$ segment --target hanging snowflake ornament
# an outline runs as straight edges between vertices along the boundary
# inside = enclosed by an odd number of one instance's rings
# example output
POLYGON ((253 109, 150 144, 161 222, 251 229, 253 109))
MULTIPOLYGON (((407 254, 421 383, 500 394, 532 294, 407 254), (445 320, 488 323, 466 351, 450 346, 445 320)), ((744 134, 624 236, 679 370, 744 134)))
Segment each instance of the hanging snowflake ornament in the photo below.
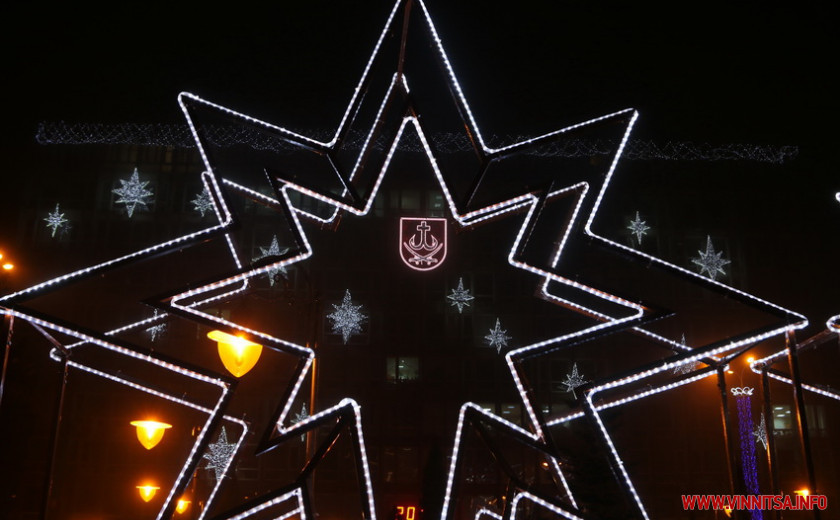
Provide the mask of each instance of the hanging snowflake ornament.
POLYGON ((361 325, 368 317, 361 311, 362 305, 353 305, 351 297, 350 291, 346 290, 343 300, 341 305, 332 304, 334 311, 326 317, 332 321, 332 332, 335 334, 341 334, 343 338, 343 342, 346 344, 351 336, 361 332, 361 325))
POLYGON ((462 313, 464 307, 470 307, 470 302, 475 298, 470 295, 469 290, 465 289, 463 285, 463 279, 459 278, 457 289, 451 289, 452 293, 446 297, 450 300, 450 304, 457 307, 459 313, 462 313))
POLYGON ((214 204, 210 194, 206 187, 197 195, 191 201, 194 210, 199 212, 202 218, 206 213, 214 211, 214 204))
POLYGON ((578 368, 576 362, 573 365, 571 373, 566 375, 566 380, 562 383, 566 388, 566 393, 571 392, 576 400, 575 389, 589 382, 588 380, 585 380, 583 376, 578 372, 578 368))
MULTIPOLYGON (((280 248, 276 234, 267 248, 259 247, 261 255, 252 260, 255 261, 268 257, 274 257, 279 256, 288 252, 288 248, 280 248)), ((279 274, 280 275, 285 275, 286 271, 285 267, 275 267, 267 270, 267 274, 269 278, 270 285, 273 286, 279 274)))
POLYGON ((508 340, 513 339, 506 334, 506 330, 501 329, 499 317, 496 320, 495 327, 491 329, 489 334, 485 336, 485 340, 490 347, 495 347, 498 353, 500 353, 502 348, 508 347, 508 340))
POLYGON ((111 191, 120 197, 114 202, 117 204, 125 204, 129 218, 133 217, 133 213, 138 205, 147 208, 148 198, 152 197, 153 192, 147 188, 149 181, 140 182, 139 177, 139 173, 137 168, 135 167, 134 171, 129 180, 119 180, 121 187, 111 191))
POLYGON ((760 443, 763 447, 766 452, 767 448, 767 442, 768 444, 766 425, 766 421, 764 413, 761 414, 760 422, 752 433, 756 440, 755 442, 760 443))
POLYGON ((156 322, 160 317, 161 322, 157 324, 147 328, 146 331, 150 336, 151 341, 155 341, 167 328, 167 324, 162 321, 162 316, 165 316, 165 314, 161 315, 157 309, 154 312, 154 316, 149 320, 152 322, 156 322))
POLYGON ((692 262, 700 268, 700 273, 702 276, 705 272, 711 278, 715 280, 718 274, 727 275, 723 267, 731 262, 722 258, 722 252, 716 252, 713 247, 710 236, 707 235, 707 240, 705 252, 697 250, 700 256, 692 259, 692 262))
POLYGON ((627 228, 636 238, 637 243, 640 245, 642 240, 642 237, 646 235, 650 228, 645 221, 641 219, 638 211, 636 211, 635 218, 634 220, 631 220, 629 225, 627 228))
POLYGON ((51 237, 55 237, 56 233, 61 229, 66 227, 69 221, 65 217, 64 213, 60 212, 59 204, 57 203, 54 211, 48 214, 48 216, 43 220, 47 223, 47 227, 51 229, 51 237))
POLYGON ((220 481, 224 476, 236 450, 236 443, 230 443, 227 439, 226 429, 223 425, 220 434, 216 442, 209 444, 208 448, 209 452, 202 455, 208 462, 204 465, 205 469, 212 469, 215 474, 216 482, 220 481))

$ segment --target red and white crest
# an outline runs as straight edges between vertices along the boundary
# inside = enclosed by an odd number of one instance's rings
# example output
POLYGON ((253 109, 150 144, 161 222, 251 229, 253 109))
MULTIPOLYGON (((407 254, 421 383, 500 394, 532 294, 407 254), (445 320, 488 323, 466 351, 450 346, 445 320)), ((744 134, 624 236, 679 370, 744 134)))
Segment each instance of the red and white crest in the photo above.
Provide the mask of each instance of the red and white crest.
POLYGON ((406 265, 416 270, 425 271, 435 269, 443 263, 447 252, 447 222, 445 218, 421 218, 401 217, 400 222, 400 237, 399 244, 400 256, 406 265))

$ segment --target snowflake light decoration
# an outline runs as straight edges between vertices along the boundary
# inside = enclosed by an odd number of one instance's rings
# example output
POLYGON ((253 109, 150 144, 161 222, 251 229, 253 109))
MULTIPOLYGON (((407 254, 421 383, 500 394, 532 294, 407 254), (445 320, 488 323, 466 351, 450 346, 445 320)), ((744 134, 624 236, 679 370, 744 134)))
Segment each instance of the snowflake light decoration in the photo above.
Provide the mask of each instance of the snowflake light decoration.
POLYGON ((162 321, 162 316, 156 308, 154 314, 150 321, 156 322, 160 317, 161 322, 154 325, 150 327, 146 328, 146 332, 149 333, 151 341, 155 341, 167 328, 167 324, 162 321))
POLYGON ((215 476, 217 482, 224 478, 229 465, 235 453, 237 444, 228 442, 226 430, 224 426, 222 426, 220 434, 216 442, 209 444, 208 448, 209 452, 202 455, 208 462, 204 465, 205 469, 213 469, 215 476))
POLYGON ((627 229, 630 230, 631 234, 636 236, 637 243, 641 245, 642 237, 646 235, 650 228, 645 221, 641 219, 638 211, 636 211, 635 219, 631 221, 627 229))
POLYGON ((512 339, 512 337, 506 334, 506 330, 502 330, 501 327, 499 318, 497 318, 494 328, 490 329, 489 334, 484 338, 489 347, 495 347, 498 353, 500 353, 502 348, 508 347, 508 340, 512 339))
POLYGON ((462 313, 464 307, 469 307, 471 302, 474 298, 467 289, 464 288, 463 283, 463 278, 459 278, 458 284, 457 288, 451 290, 451 294, 446 297, 450 300, 450 304, 457 307, 459 313, 462 313))
POLYGON ((760 418, 760 422, 752 433, 752 436, 755 437, 755 442, 760 443, 763 447, 766 452, 767 448, 767 444, 768 440, 767 438, 766 421, 764 413, 762 413, 760 418))
POLYGON ((361 326, 368 317, 361 311, 363 305, 353 305, 351 295, 349 289, 346 291, 341 305, 332 304, 334 311, 326 317, 332 321, 332 332, 335 334, 341 334, 343 338, 343 342, 346 344, 352 335, 357 334, 361 332, 361 326))
POLYGON ((575 389, 589 382, 589 381, 584 379, 583 375, 579 374, 578 369, 576 362, 573 365, 571 373, 566 375, 566 380, 562 383, 566 388, 567 393, 571 392, 574 398, 576 399, 575 389))
MULTIPOLYGON (((259 247, 261 255, 253 259, 255 261, 268 257, 276 257, 288 252, 288 248, 280 248, 276 234, 267 248, 259 247)), ((271 267, 266 271, 271 286, 275 285, 276 278, 280 275, 286 273, 286 269, 282 266, 271 267)))
POLYGON ((114 202, 117 204, 125 204, 129 218, 131 218, 135 210, 138 205, 147 208, 148 199, 153 195, 153 192, 147 188, 149 181, 140 182, 138 169, 135 167, 134 171, 128 181, 120 179, 121 186, 111 191, 120 197, 114 202))
POLYGON ((69 221, 65 217, 64 213, 60 212, 59 204, 57 203, 54 211, 48 214, 48 216, 43 220, 47 223, 47 227, 51 229, 51 237, 55 237, 57 231, 63 228, 67 225, 69 221))
POLYGON ((191 200, 194 210, 199 212, 202 218, 208 212, 212 212, 214 209, 214 204, 209 191, 208 191, 206 187, 191 200))
POLYGON ((718 274, 725 275, 726 273, 722 268, 731 262, 722 258, 722 252, 716 252, 713 247, 710 236, 707 235, 707 240, 705 252, 697 250, 700 256, 692 259, 692 262, 700 268, 700 275, 705 273, 714 280, 717 278, 718 274))

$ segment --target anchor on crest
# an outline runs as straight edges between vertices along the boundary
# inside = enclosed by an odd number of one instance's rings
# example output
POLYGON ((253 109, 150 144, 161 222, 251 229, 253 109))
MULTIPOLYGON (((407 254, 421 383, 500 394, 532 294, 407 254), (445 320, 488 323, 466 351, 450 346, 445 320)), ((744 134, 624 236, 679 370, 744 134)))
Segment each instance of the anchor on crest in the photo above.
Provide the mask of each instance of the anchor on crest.
POLYGON ((441 265, 446 255, 446 240, 447 234, 446 219, 440 218, 421 218, 403 217, 400 221, 400 254, 404 263, 414 269, 424 271, 433 269, 441 265))

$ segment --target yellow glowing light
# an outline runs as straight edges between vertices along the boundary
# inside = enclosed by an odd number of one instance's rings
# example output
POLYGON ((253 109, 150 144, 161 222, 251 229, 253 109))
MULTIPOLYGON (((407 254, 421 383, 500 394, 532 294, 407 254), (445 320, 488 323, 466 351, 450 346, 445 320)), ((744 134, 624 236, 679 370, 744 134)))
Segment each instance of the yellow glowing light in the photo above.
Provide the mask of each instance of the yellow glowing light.
POLYGON ((144 447, 149 450, 155 447, 161 440, 164 434, 165 430, 171 428, 172 425, 165 423, 152 420, 137 420, 130 423, 131 425, 136 427, 137 438, 144 447))
POLYGON ((727 517, 731 517, 731 516, 733 509, 732 509, 728 507, 724 507, 724 509, 723 509, 727 517))
POLYGON ((747 362, 748 364, 752 364, 755 360, 755 358, 751 356, 747 358, 747 362))
POLYGON ((136 486, 139 491, 140 496, 144 502, 149 502, 155 495, 157 491, 160 487, 147 484, 139 486, 136 486))
POLYGON ((794 494, 807 497, 810 493, 810 491, 807 487, 802 489, 796 490, 795 489, 794 494))
POLYGON ((244 338, 231 335, 217 330, 208 333, 208 338, 218 342, 218 349, 219 355, 226 369, 236 377, 241 377, 253 368, 259 359, 262 351, 262 345, 252 342, 244 338))
POLYGON ((7 262, 2 265, 2 269, 9 271, 13 269, 14 267, 15 266, 11 263, 7 262))
POLYGON ((182 498, 178 500, 176 507, 176 511, 178 514, 182 514, 188 509, 190 504, 191 504, 191 501, 182 498))
POLYGON ((731 370, 727 370, 727 373, 730 374, 734 374, 734 371, 730 369, 731 370))

